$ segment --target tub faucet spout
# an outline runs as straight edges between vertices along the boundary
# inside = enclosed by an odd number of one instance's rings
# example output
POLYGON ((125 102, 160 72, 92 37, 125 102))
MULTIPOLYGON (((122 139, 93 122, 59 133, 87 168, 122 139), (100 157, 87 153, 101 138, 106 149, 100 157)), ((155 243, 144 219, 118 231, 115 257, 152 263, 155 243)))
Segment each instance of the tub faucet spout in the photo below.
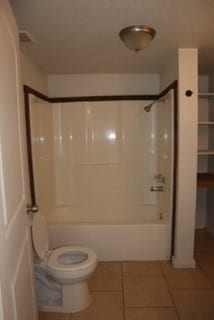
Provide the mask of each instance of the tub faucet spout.
POLYGON ((151 186, 150 191, 152 192, 156 191, 154 192, 163 192, 164 190, 163 186, 151 186))

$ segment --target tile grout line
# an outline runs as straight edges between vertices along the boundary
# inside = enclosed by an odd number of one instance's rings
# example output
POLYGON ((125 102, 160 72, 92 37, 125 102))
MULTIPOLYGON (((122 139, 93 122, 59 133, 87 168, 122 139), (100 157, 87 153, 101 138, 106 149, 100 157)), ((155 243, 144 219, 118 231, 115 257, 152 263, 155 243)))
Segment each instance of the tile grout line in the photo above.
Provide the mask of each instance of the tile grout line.
POLYGON ((123 269, 123 262, 120 263, 121 273, 121 277, 122 293, 122 299, 123 315, 123 319, 126 320, 125 304, 125 297, 124 288, 124 284, 123 269))
POLYGON ((163 278, 164 280, 169 293, 170 297, 172 301, 173 306, 178 319, 178 320, 182 320, 181 319, 180 317, 174 301, 172 295, 171 289, 170 289, 166 280, 166 279, 163 268, 161 264, 162 263, 159 263, 162 273, 163 278))
MULTIPOLYGON (((212 283, 209 278, 209 275, 214 275, 214 274, 210 274, 206 272, 205 271, 201 264, 197 259, 197 258, 195 254, 197 252, 194 252, 194 256, 196 263, 196 267, 198 267, 198 268, 204 276, 208 282, 210 286, 211 287, 206 289, 214 289, 214 285, 212 283)), ((211 252, 213 251, 205 251, 206 254, 208 253, 209 255, 214 253, 211 252)), ((203 255, 204 251, 203 251, 201 251, 203 255)))

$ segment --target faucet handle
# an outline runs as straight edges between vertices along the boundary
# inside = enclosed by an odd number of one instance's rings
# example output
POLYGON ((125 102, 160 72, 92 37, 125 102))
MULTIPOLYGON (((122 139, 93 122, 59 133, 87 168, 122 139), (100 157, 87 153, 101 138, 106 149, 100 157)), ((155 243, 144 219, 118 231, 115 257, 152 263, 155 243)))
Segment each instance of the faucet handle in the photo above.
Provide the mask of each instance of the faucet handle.
POLYGON ((165 175, 164 177, 161 173, 159 174, 158 174, 154 176, 155 180, 159 183, 166 184, 166 180, 165 175))
POLYGON ((161 183, 166 184, 166 180, 165 176, 162 176, 162 178, 161 183))

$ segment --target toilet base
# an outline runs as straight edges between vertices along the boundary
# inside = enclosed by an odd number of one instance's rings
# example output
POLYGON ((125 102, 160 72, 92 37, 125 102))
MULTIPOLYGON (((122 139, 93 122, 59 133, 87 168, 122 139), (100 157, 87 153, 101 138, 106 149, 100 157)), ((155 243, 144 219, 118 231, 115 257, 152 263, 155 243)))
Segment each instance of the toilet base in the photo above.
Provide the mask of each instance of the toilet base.
POLYGON ((62 306, 46 305, 39 306, 39 310, 41 311, 50 312, 69 313, 73 313, 81 311, 88 307, 91 302, 91 296, 88 288, 88 284, 87 281, 83 281, 70 285, 63 285, 62 288, 62 306))
POLYGON ((63 308, 68 309, 70 309, 70 312, 76 312, 80 311, 84 309, 90 304, 91 300, 91 296, 89 292, 88 285, 87 281, 82 281, 71 285, 63 285, 63 308))

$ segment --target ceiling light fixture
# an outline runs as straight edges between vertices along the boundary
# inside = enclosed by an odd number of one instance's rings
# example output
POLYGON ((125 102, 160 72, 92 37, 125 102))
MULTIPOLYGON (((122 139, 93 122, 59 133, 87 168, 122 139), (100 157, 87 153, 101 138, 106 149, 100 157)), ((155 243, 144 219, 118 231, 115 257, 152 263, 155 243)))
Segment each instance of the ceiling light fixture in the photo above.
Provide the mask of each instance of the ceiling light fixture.
POLYGON ((156 35, 156 31, 152 28, 148 26, 140 25, 138 26, 129 26, 125 28, 122 29, 119 33, 121 40, 125 43, 126 47, 132 51, 137 52, 148 46, 151 41, 155 36, 156 35))

